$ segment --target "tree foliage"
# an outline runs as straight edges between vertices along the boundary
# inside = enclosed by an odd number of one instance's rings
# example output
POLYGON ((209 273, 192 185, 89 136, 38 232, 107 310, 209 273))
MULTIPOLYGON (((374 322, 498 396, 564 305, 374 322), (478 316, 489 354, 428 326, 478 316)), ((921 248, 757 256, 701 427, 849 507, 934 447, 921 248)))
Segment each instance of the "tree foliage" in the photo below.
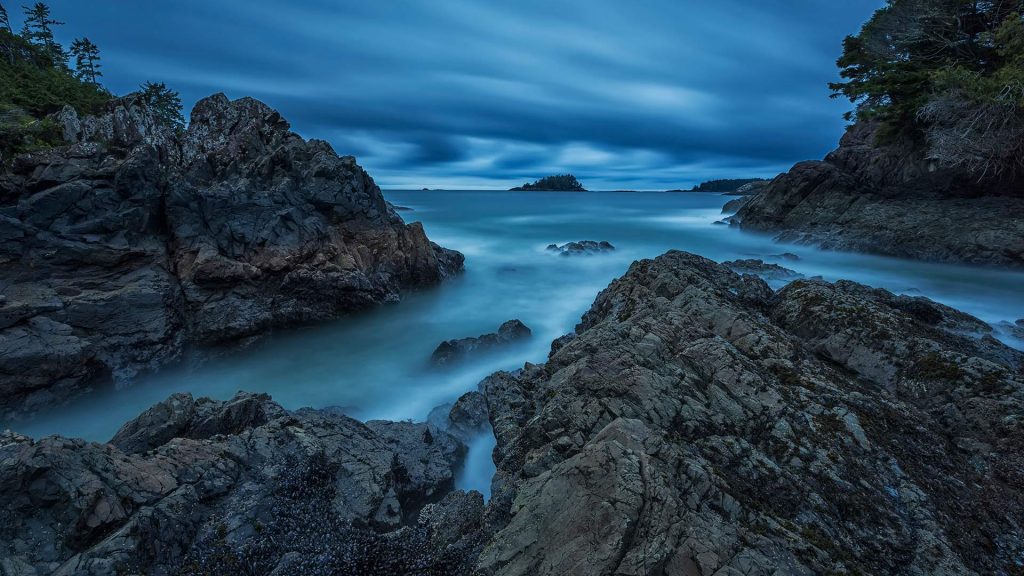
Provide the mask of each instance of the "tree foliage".
POLYGON ((180 129, 184 126, 184 119, 182 113, 182 104, 178 93, 161 82, 155 83, 146 81, 140 88, 140 92, 145 102, 158 119, 167 126, 180 129))
POLYGON ((23 7, 25 19, 21 35, 25 39, 34 45, 40 47, 50 58, 54 64, 67 65, 67 54, 59 43, 54 39, 53 27, 65 24, 52 18, 50 9, 44 2, 37 2, 31 7, 23 7))
MULTIPOLYGON (((66 61, 53 57, 58 46, 52 36, 52 26, 58 24, 51 16, 47 6, 38 4, 28 10, 33 20, 26 20, 27 31, 20 35, 14 34, 7 23, 0 22, 0 95, 0 160, 5 161, 17 153, 53 146, 62 142, 56 123, 47 117, 69 104, 81 115, 100 113, 112 96, 97 82, 81 80, 83 72, 79 70, 77 76, 66 65, 66 61)), ((98 50, 95 50, 93 65, 97 64, 98 50)))
POLYGON ((924 141, 929 157, 945 165, 963 168, 982 176, 1020 172, 1024 166, 1024 23, 1024 0, 889 0, 886 6, 876 12, 857 35, 845 38, 843 55, 838 61, 843 81, 831 85, 835 95, 848 97, 857 107, 848 118, 881 121, 887 134, 904 133, 924 141))
POLYGON ((71 46, 70 50, 75 59, 76 77, 82 80, 87 81, 93 84, 97 84, 97 77, 102 76, 99 52, 98 47, 87 38, 81 38, 74 41, 71 46))
POLYGON ((544 177, 531 184, 527 183, 522 186, 511 189, 517 191, 587 191, 580 182, 571 174, 544 177))

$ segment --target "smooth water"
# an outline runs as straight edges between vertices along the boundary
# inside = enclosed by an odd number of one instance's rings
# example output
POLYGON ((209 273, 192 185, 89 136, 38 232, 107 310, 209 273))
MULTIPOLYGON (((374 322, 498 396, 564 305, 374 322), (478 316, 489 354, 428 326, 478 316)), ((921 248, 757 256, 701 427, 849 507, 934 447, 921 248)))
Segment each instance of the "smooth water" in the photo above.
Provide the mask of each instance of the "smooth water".
MULTIPOLYGON (((544 362, 552 339, 571 331, 598 293, 637 259, 653 257, 673 248, 694 252, 718 261, 740 258, 772 260, 809 276, 820 275, 829 280, 844 278, 912 295, 924 295, 996 323, 1024 317, 1024 273, 933 264, 775 244, 769 238, 714 224, 721 217, 721 206, 732 197, 697 193, 524 193, 489 191, 388 191, 384 195, 396 205, 413 208, 402 214, 407 221, 422 220, 430 239, 466 254, 466 273, 436 288, 409 295, 403 302, 320 326, 274 334, 253 348, 208 363, 197 369, 171 368, 129 389, 100 393, 16 427, 22 432, 36 437, 54 433, 107 441, 121 424, 175 391, 226 399, 239 390, 269 393, 286 408, 340 406, 357 419, 425 419, 431 408, 452 401, 495 370, 520 368, 524 362, 544 362), (435 346, 442 340, 493 332, 504 320, 518 318, 535 331, 530 341, 448 371, 432 370, 426 362, 435 346), (618 248, 613 254, 566 258, 546 251, 546 245, 577 240, 608 240, 618 248), (785 251, 798 254, 802 260, 791 262, 772 257, 785 251)), ((487 491, 493 438, 483 438, 474 444, 459 485, 487 491)))

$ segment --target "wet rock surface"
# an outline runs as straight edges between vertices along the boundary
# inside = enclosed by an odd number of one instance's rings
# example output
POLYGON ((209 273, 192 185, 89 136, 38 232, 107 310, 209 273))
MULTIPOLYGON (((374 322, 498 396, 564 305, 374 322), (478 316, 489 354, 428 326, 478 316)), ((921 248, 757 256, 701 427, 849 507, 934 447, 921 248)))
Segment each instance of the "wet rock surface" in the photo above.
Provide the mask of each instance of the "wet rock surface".
POLYGON ((614 246, 606 241, 597 241, 583 240, 585 241, 571 242, 561 245, 551 244, 546 247, 548 251, 559 253, 563 256, 569 256, 592 255, 610 252, 615 250, 614 246))
POLYGON ((269 329, 323 320, 400 298, 404 290, 437 282, 462 268, 462 255, 430 243, 418 222, 406 225, 351 156, 338 156, 326 142, 301 139, 277 112, 250 97, 232 101, 220 94, 201 100, 193 109, 188 129, 180 133, 161 127, 133 96, 114 100, 107 115, 79 120, 69 108, 59 117, 70 146, 19 156, 0 180, 0 419, 58 403, 96 386, 130 383, 138 374, 179 358, 188 349, 233 342, 263 333, 269 329))
POLYGON ((835 151, 821 161, 801 162, 774 180, 739 210, 733 221, 746 229, 775 232, 779 240, 819 245, 825 248, 850 250, 941 262, 1024 267, 1024 182, 979 183, 977 177, 935 167, 908 141, 877 145, 876 125, 861 123, 850 128, 835 151))
POLYGON ((220 574, 255 565, 258 573, 299 574, 397 573, 514 575, 711 574, 1013 574, 1024 551, 1024 355, 997 342, 984 322, 924 298, 901 296, 855 283, 797 279, 776 292, 755 275, 743 275, 699 256, 675 251, 637 263, 599 295, 572 336, 559 338, 546 363, 493 374, 446 412, 447 429, 478 427, 487 417, 497 440, 491 500, 485 505, 478 493, 452 490, 451 479, 464 448, 456 438, 434 425, 354 421, 332 410, 285 411, 264 396, 243 394, 225 403, 176 395, 125 425, 109 445, 54 438, 35 441, 7 432, 0 441, 0 546, 21 573, 117 573, 127 560, 144 573, 220 574))
POLYGON ((503 323, 495 333, 490 333, 478 336, 444 341, 435 349, 431 356, 430 361, 434 366, 445 366, 464 360, 473 356, 485 353, 530 337, 532 333, 530 329, 519 320, 514 319, 503 323))

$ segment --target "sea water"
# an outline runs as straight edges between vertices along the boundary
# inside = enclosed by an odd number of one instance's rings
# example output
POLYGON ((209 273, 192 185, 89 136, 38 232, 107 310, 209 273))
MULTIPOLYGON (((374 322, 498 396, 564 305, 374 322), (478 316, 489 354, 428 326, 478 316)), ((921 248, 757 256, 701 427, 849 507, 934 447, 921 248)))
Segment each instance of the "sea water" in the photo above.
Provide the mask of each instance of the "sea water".
MULTIPOLYGON (((30 421, 16 424, 17 431, 34 436, 57 434, 107 441, 123 423, 175 391, 226 399, 239 390, 268 393, 286 408, 339 406, 358 419, 424 420, 433 407, 454 401, 495 370, 514 370, 527 362, 544 362, 552 339, 571 331, 599 292, 638 259, 654 257, 670 249, 689 250, 717 261, 756 257, 791 268, 807 276, 853 280, 900 293, 927 296, 996 324, 1024 317, 1024 273, 1019 272, 917 262, 860 254, 822 251, 811 247, 776 244, 769 236, 748 233, 719 224, 722 205, 733 197, 705 193, 615 192, 562 193, 483 191, 386 191, 386 199, 399 206, 406 221, 421 221, 431 240, 466 254, 466 272, 438 286, 411 294, 398 303, 309 328, 275 332, 252 347, 195 367, 170 367, 126 389, 99 392, 30 421), (492 332, 505 320, 520 319, 534 331, 532 339, 446 370, 432 369, 427 359, 440 341, 492 332), (607 240, 617 248, 613 253, 566 258, 545 249, 549 245, 579 240, 607 240), (780 259, 784 252, 798 255, 799 261, 780 259)), ((486 434, 472 443, 467 462, 458 479, 459 486, 487 491, 493 468, 490 458, 494 437, 486 434)), ((1002 333, 1004 340, 1019 347, 1022 343, 1002 333)))

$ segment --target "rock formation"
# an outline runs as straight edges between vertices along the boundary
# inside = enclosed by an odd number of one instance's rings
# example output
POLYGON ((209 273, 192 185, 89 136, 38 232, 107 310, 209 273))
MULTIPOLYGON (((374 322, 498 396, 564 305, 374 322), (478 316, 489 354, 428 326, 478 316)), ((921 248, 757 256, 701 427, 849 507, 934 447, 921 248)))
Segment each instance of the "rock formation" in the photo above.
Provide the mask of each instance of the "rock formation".
POLYGON ((210 574, 236 573, 244 565, 253 573, 310 574, 313 569, 343 574, 367 567, 393 568, 398 573, 431 563, 454 570, 460 561, 440 549, 429 550, 429 527, 442 519, 417 527, 415 521, 424 506, 444 499, 448 506, 465 505, 466 494, 451 493, 454 472, 466 448, 451 436, 422 424, 371 422, 364 424, 330 411, 287 412, 264 395, 241 394, 225 403, 178 394, 150 409, 121 429, 109 445, 52 437, 37 441, 10 433, 0 434, 0 502, 4 521, 0 527, 0 573, 21 575, 210 574))
POLYGON ((994 340, 986 323, 942 305, 844 281, 796 280, 775 292, 762 280, 689 253, 672 252, 639 262, 600 294, 572 336, 557 339, 547 363, 492 375, 451 410, 447 421, 475 427, 486 413, 497 439, 491 501, 485 506, 479 494, 449 489, 462 446, 443 431, 423 424, 356 422, 332 411, 285 411, 262 396, 242 395, 226 403, 175 396, 127 424, 107 446, 53 437, 35 441, 9 433, 0 440, 0 541, 7 571, 20 574, 85 571, 103 575, 134 569, 149 573, 224 574, 242 565, 277 574, 324 573, 374 572, 513 576, 574 574, 607 575, 1013 574, 1024 552, 1024 355, 994 340))
POLYGON ((552 244, 548 245, 546 249, 552 252, 556 252, 563 256, 570 256, 589 255, 605 253, 614 251, 615 247, 607 241, 602 241, 582 240, 584 241, 570 242, 562 245, 552 244))
POLYGON ((437 366, 446 366, 465 359, 475 354, 481 354, 495 349, 530 337, 532 333, 528 327, 516 318, 502 324, 496 333, 490 333, 474 337, 470 337, 445 341, 438 345, 431 356, 431 363, 437 366))
POLYGON ((107 115, 79 120, 69 107, 59 117, 68 146, 17 157, 0 179, 0 417, 59 402, 94 386, 128 382, 141 371, 153 369, 180 356, 187 347, 230 342, 260 334, 271 328, 318 321, 399 298, 404 289, 435 283, 462 268, 462 255, 430 243, 419 224, 406 224, 386 202, 371 178, 349 156, 339 157, 326 142, 301 139, 278 113, 250 97, 232 101, 219 93, 196 104, 187 130, 179 134, 158 124, 137 97, 113 100, 107 115))
POLYGON ((801 162, 780 176, 742 208, 734 218, 744 229, 777 232, 780 240, 821 245, 826 248, 862 251, 931 261, 1024 267, 1024 181, 979 182, 977 177, 946 169, 936 169, 913 142, 901 141, 879 146, 876 125, 862 122, 849 128, 839 147, 822 161, 801 162))

